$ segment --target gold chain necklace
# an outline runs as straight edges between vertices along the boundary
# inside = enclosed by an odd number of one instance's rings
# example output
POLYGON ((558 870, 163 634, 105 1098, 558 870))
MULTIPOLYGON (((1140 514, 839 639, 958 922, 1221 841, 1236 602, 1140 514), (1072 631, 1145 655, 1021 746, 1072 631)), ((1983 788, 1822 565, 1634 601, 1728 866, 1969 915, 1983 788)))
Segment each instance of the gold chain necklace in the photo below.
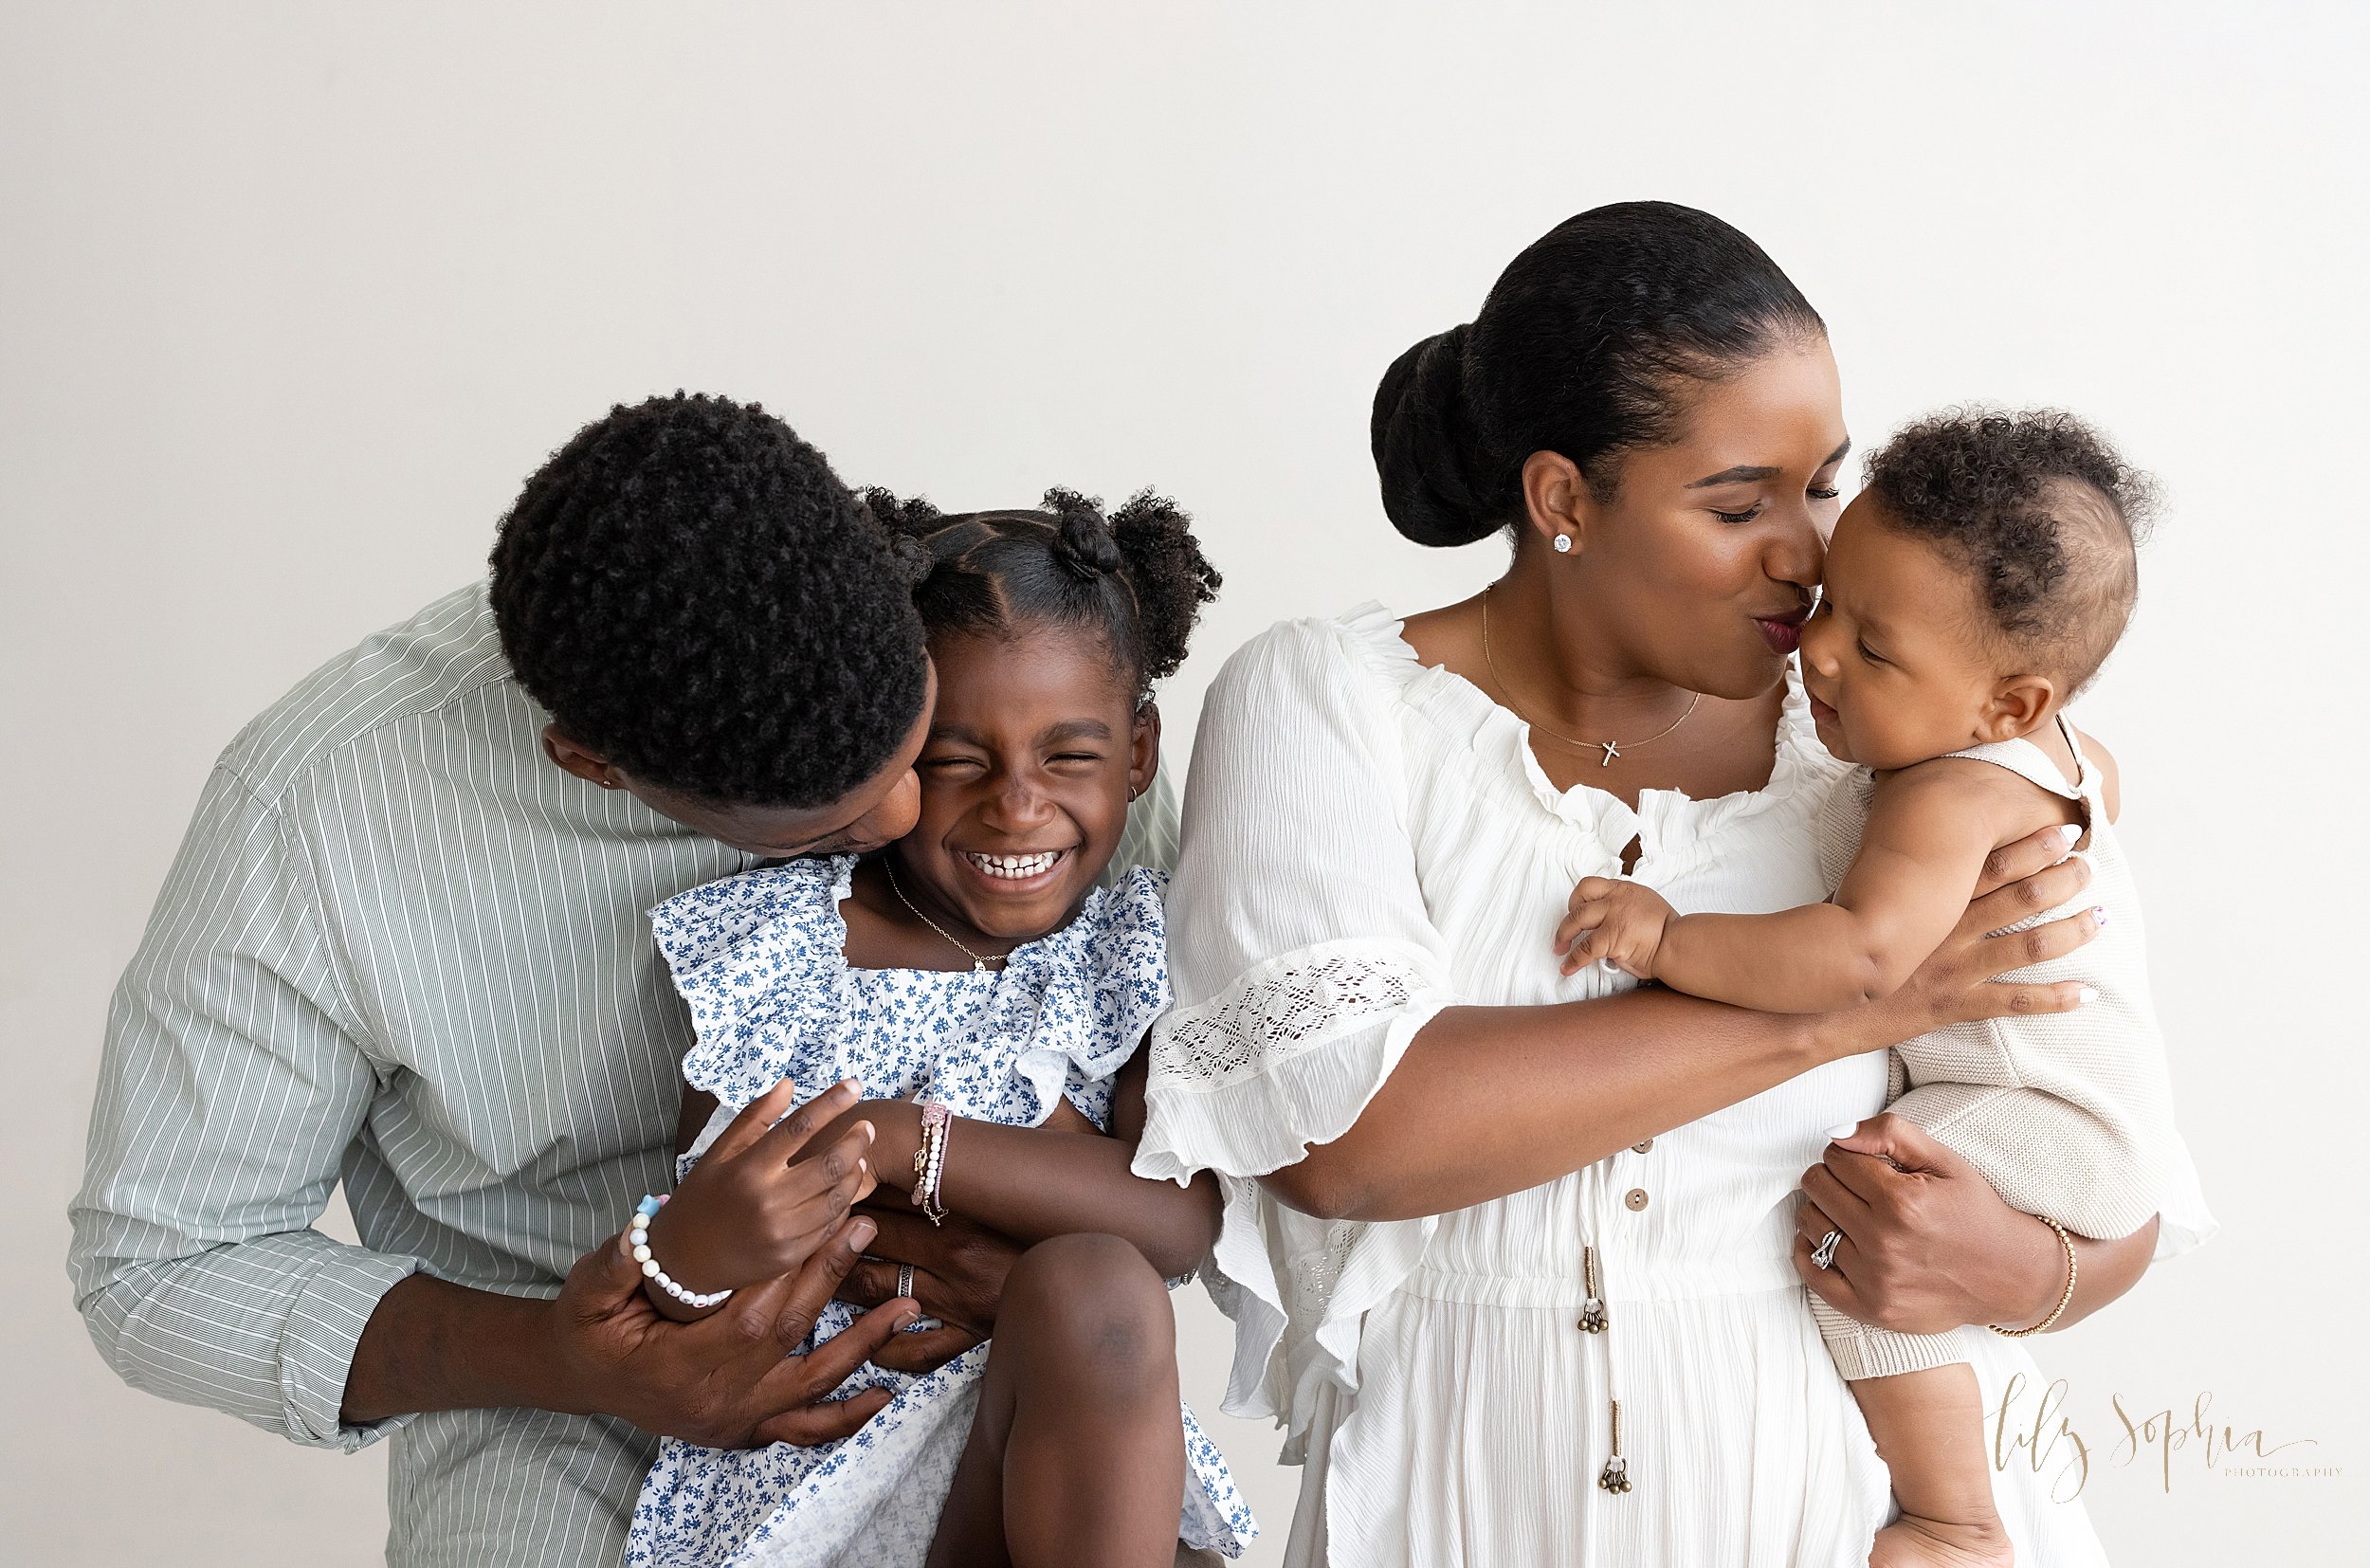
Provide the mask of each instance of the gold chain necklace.
POLYGON ((973 951, 922 912, 902 889, 889 858, 884 856, 882 863, 893 891, 902 903, 927 927, 974 961, 974 968, 975 973, 991 973, 991 964, 1002 965, 1008 961, 1008 956, 984 956, 973 951))
POLYGON ((1488 604, 1494 584, 1482 594, 1481 635, 1486 666, 1506 700, 1506 706, 1535 731, 1575 749, 1602 751, 1601 767, 1607 767, 1627 750, 1634 750, 1665 738, 1686 722, 1701 702, 1702 693, 1695 693, 1686 709, 1669 727, 1644 739, 1630 742, 1585 740, 1564 736, 1538 722, 1516 702, 1511 688, 1495 665, 1488 634, 1488 604))

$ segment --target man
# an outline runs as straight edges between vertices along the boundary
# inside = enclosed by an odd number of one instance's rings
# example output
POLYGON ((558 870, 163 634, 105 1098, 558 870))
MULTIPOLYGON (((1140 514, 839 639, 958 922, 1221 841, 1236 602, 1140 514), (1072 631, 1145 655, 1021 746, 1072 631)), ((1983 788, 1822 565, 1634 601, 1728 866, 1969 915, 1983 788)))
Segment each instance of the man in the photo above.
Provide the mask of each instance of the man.
MULTIPOLYGON (((81 1308, 102 1355, 135 1387, 227 1411, 309 1446, 354 1449, 400 1426, 391 1464, 391 1563, 460 1565, 611 1562, 657 1432, 724 1445, 840 1437, 880 1402, 823 1400, 860 1358, 925 1363, 950 1352, 943 1334, 897 1336, 916 1305, 893 1301, 811 1358, 785 1358, 834 1289, 877 1302, 887 1290, 842 1286, 875 1226, 841 1212, 862 1136, 795 1157, 778 1174, 784 1195, 828 1216, 807 1267, 692 1325, 651 1312, 617 1236, 643 1194, 667 1190, 689 1022, 648 937, 644 911, 682 889, 775 858, 877 848, 911 827, 933 680, 902 565, 819 453, 757 407, 681 394, 611 411, 550 459, 501 523, 489 581, 447 596, 319 670, 241 733, 220 759, 112 1010, 70 1263, 81 1308), (310 1229, 341 1178, 363 1245, 349 1248, 310 1229)), ((922 1259, 921 1307, 974 1326, 990 1319, 1005 1249, 976 1231, 922 1259)), ((1159 844, 1174 808, 1161 796, 1147 825, 1159 844)), ((810 1106, 818 1126, 845 1104, 830 1096, 810 1106)))

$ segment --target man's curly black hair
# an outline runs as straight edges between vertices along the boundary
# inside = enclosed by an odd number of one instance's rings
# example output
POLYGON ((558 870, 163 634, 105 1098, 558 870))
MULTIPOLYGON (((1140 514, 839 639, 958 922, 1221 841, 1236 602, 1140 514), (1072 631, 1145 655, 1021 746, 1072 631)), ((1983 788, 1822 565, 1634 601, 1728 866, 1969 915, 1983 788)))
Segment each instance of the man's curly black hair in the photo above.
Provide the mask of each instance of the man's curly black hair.
POLYGON ((680 392, 612 410, 581 430, 531 478, 501 526, 491 558, 491 598, 503 649, 520 681, 569 738, 641 780, 717 805, 803 808, 832 802, 878 773, 915 727, 926 694, 925 641, 902 563, 819 452, 757 404, 680 392))
POLYGON ((1141 703, 1150 701, 1152 685, 1180 666, 1202 605, 1212 600, 1222 581, 1191 532, 1189 514, 1147 488, 1104 518, 1100 501, 1058 487, 1045 493, 1042 510, 941 514, 925 500, 902 500, 881 488, 864 492, 865 504, 888 531, 917 577, 915 599, 928 632, 1009 636, 1029 626, 1048 623, 1091 628, 1104 638, 1120 677, 1141 703))
POLYGON ((1867 461, 1867 487, 1881 501, 1886 522, 1942 547, 1976 578, 1977 596, 1996 633, 2040 665, 2033 672, 2056 676, 2069 699, 2090 681, 2124 633, 2138 595, 2136 546, 2145 535, 2155 498, 2152 480, 2130 465, 2092 428, 2073 415, 2051 409, 2012 412, 1965 408, 1929 416, 1900 430, 1867 461))

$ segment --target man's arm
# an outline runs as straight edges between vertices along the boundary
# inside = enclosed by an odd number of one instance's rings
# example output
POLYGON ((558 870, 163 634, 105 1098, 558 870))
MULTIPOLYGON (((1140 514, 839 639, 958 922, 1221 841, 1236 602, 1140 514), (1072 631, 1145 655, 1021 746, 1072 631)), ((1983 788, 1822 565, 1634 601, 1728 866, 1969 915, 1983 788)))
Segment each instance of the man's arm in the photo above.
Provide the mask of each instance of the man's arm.
MULTIPOLYGON (((580 1261, 556 1301, 516 1299, 416 1275, 417 1261, 340 1244, 313 1229, 380 1082, 334 974, 302 850, 285 821, 228 771, 213 775, 111 1012, 69 1264, 85 1321, 104 1358, 135 1388, 227 1412, 308 1446, 357 1449, 412 1411, 514 1404, 622 1415, 647 1430, 708 1442, 819 1441, 854 1430, 882 1400, 815 1404, 913 1313, 908 1304, 871 1314, 811 1358, 786 1358, 870 1234, 870 1220, 838 1226, 796 1276, 745 1290, 708 1322, 677 1325, 648 1307, 636 1266, 613 1241, 580 1261)), ((811 1115, 828 1121, 854 1098, 820 1096, 811 1115)))
POLYGON ((416 1270, 416 1261, 343 1245, 314 1230, 378 1085, 333 975, 301 853, 285 820, 224 768, 208 784, 142 941, 113 999, 69 1259, 79 1304, 100 1353, 129 1384, 172 1399, 214 1407, 306 1445, 356 1449, 379 1434, 374 1425, 342 1421, 338 1411, 355 1345, 383 1295, 416 1270))

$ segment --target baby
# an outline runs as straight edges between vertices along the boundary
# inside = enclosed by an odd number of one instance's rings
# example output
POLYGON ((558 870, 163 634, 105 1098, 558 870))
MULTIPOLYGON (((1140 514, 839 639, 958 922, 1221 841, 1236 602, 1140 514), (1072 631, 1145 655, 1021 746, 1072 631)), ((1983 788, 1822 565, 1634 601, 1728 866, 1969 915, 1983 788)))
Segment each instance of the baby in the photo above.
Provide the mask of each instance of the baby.
MULTIPOLYGON (((1899 1046, 1893 1109, 1965 1157, 2013 1207, 2044 1218, 2067 1251, 2067 1290, 2039 1323, 1993 1326, 2020 1335, 2052 1323, 2072 1295, 2073 1233, 2103 1239, 2130 1234, 2158 1212, 2155 1174, 2170 1133, 2170 1099, 2130 873, 2112 828, 2119 795, 2112 758, 2066 721, 2063 711, 2117 645, 2137 596, 2135 543, 2147 484, 2080 421, 2046 412, 1944 414, 1907 428, 1869 459, 1867 485, 1835 525, 1819 605, 1801 633, 1802 680, 1822 743, 1861 769, 1838 790, 1821 823, 1822 871, 1835 891, 1828 903, 1769 915, 1677 914, 1659 895, 1632 882, 1581 881, 1557 939, 1570 970, 1593 958, 1693 994, 1765 1011, 1826 1011, 1884 995, 1905 981, 1958 922, 1989 854, 2054 823, 2090 864, 2095 940, 2071 956, 2018 973, 2018 980, 2083 979, 2093 992, 2078 1012, 1952 1027, 1899 1046)), ((1872 1565, 2008 1562, 2013 1555, 1990 1490, 1977 1382, 1958 1336, 1911 1337, 1868 1328, 1813 1300, 1822 1331, 1890 1468, 1904 1515, 1876 1537, 1872 1565)), ((1829 1267, 1836 1237, 1811 1255, 1829 1267)))

